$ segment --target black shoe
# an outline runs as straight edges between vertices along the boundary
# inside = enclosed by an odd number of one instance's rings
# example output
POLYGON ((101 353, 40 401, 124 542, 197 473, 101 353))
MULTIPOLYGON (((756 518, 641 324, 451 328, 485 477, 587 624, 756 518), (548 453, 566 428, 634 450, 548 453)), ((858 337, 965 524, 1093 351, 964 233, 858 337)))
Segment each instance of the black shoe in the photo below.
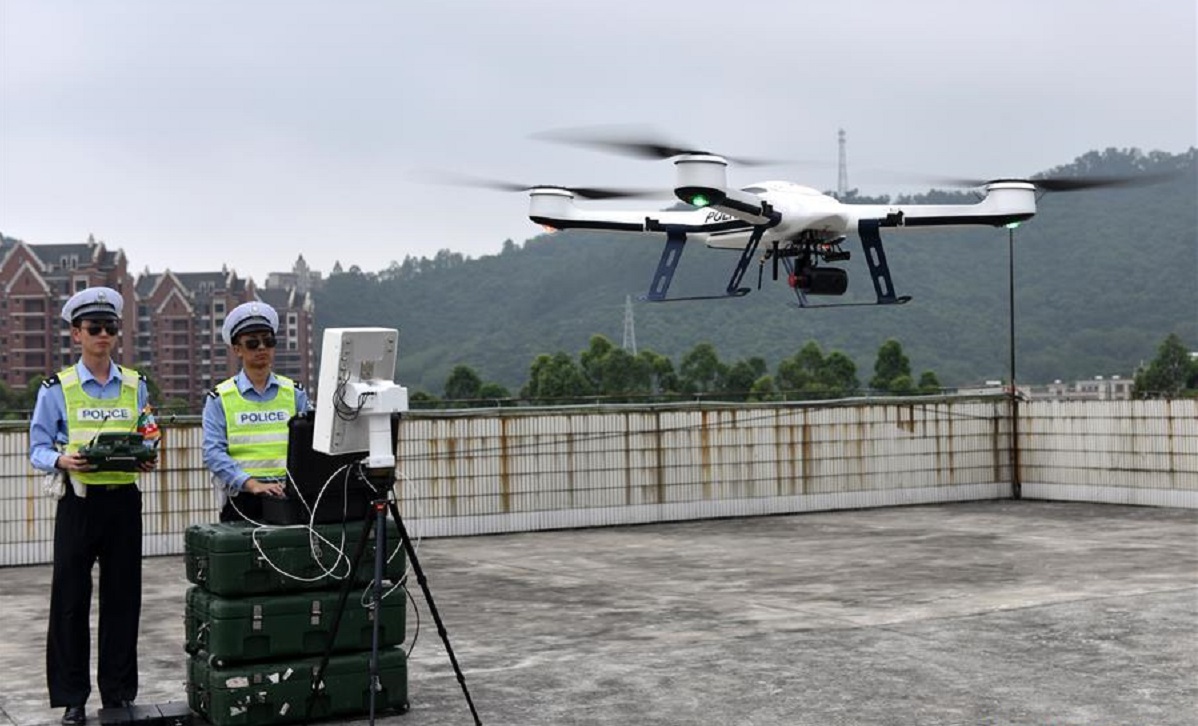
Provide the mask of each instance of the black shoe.
POLYGON ((85 723, 87 719, 85 710, 83 706, 68 706, 60 722, 65 726, 78 726, 85 723))

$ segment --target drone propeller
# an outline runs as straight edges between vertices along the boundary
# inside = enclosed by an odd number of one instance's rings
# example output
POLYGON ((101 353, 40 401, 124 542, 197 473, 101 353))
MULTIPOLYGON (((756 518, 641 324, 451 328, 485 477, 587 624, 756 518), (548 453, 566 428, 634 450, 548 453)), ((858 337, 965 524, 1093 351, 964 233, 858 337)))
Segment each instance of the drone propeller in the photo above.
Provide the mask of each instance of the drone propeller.
POLYGON ((963 187, 980 187, 994 182, 1009 181, 1018 181, 1031 183, 1044 192, 1067 192, 1112 187, 1120 187, 1143 186, 1160 183, 1176 177, 1176 173, 1166 172, 1129 175, 1110 175, 1040 176, 1024 179, 991 179, 987 180, 954 178, 939 178, 939 183, 963 187))
POLYGON ((508 192, 528 192, 538 189, 558 189, 569 192, 577 197, 590 200, 600 200, 659 196, 663 194, 661 190, 622 188, 572 187, 555 184, 526 184, 460 174, 437 172, 429 175, 435 183, 491 189, 508 192))
POLYGON ((717 155, 731 162, 746 166, 760 166, 798 163, 790 160, 735 157, 681 145, 666 138, 652 128, 641 126, 600 126, 552 130, 531 135, 534 139, 594 148, 604 151, 642 159, 663 160, 685 155, 717 155))

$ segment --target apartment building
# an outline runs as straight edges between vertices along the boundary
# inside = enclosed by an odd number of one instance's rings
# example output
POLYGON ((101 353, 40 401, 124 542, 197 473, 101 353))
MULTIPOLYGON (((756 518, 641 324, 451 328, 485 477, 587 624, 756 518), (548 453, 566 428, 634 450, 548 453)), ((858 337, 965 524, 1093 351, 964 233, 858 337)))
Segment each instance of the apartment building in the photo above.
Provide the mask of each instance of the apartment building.
MULTIPOLYGON (((124 312, 123 328, 130 329, 135 321, 136 310, 128 302, 135 298, 133 282, 123 250, 111 250, 91 237, 83 244, 32 245, 0 235, 0 379, 11 388, 23 388, 33 379, 51 375, 72 362, 77 354, 72 348, 68 323, 60 319, 61 308, 72 294, 91 286, 108 286, 120 292, 127 302, 124 312)), ((126 365, 137 364, 133 343, 123 336, 113 357, 117 362, 126 365)))
POLYGON ((134 278, 128 271, 128 262, 122 250, 111 250, 93 238, 82 244, 36 245, 0 236, 0 380, 10 387, 20 388, 36 377, 50 375, 74 361, 78 353, 72 349, 68 324, 59 318, 61 308, 70 295, 89 286, 104 285, 120 291, 125 300, 123 330, 115 360, 145 372, 158 389, 157 404, 181 413, 199 413, 207 391, 239 369, 238 361, 220 336, 226 313, 240 303, 259 298, 276 308, 280 316, 279 345, 276 355, 276 370, 310 388, 314 384, 316 365, 314 346, 314 304, 311 292, 288 287, 263 289, 226 267, 214 272, 152 272, 147 269, 134 278))

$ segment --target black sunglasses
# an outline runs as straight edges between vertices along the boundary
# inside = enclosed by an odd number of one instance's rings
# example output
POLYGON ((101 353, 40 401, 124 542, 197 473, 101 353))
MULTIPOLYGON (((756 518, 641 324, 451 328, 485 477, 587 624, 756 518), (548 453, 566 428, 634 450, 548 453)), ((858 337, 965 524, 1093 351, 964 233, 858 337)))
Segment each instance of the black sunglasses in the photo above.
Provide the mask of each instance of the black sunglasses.
POLYGON ((85 325, 79 326, 93 336, 99 335, 102 330, 111 336, 115 336, 120 330, 119 324, 115 321, 106 321, 102 323, 98 322, 89 322, 85 325))
POLYGON ((278 340, 273 334, 269 336, 261 337, 244 338, 240 341, 240 345, 251 351, 256 350, 260 347, 264 346, 269 349, 277 346, 278 340))

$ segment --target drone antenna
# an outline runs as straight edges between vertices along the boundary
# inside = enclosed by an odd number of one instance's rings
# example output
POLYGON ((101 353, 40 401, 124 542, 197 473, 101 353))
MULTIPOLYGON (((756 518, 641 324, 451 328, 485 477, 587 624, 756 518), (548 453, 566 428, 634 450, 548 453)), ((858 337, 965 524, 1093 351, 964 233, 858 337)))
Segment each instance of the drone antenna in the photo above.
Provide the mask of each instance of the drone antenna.
POLYGON ((95 445, 101 432, 112 415, 111 411, 105 411, 102 415, 101 423, 94 434, 92 438, 87 444, 86 448, 89 448, 95 445))

